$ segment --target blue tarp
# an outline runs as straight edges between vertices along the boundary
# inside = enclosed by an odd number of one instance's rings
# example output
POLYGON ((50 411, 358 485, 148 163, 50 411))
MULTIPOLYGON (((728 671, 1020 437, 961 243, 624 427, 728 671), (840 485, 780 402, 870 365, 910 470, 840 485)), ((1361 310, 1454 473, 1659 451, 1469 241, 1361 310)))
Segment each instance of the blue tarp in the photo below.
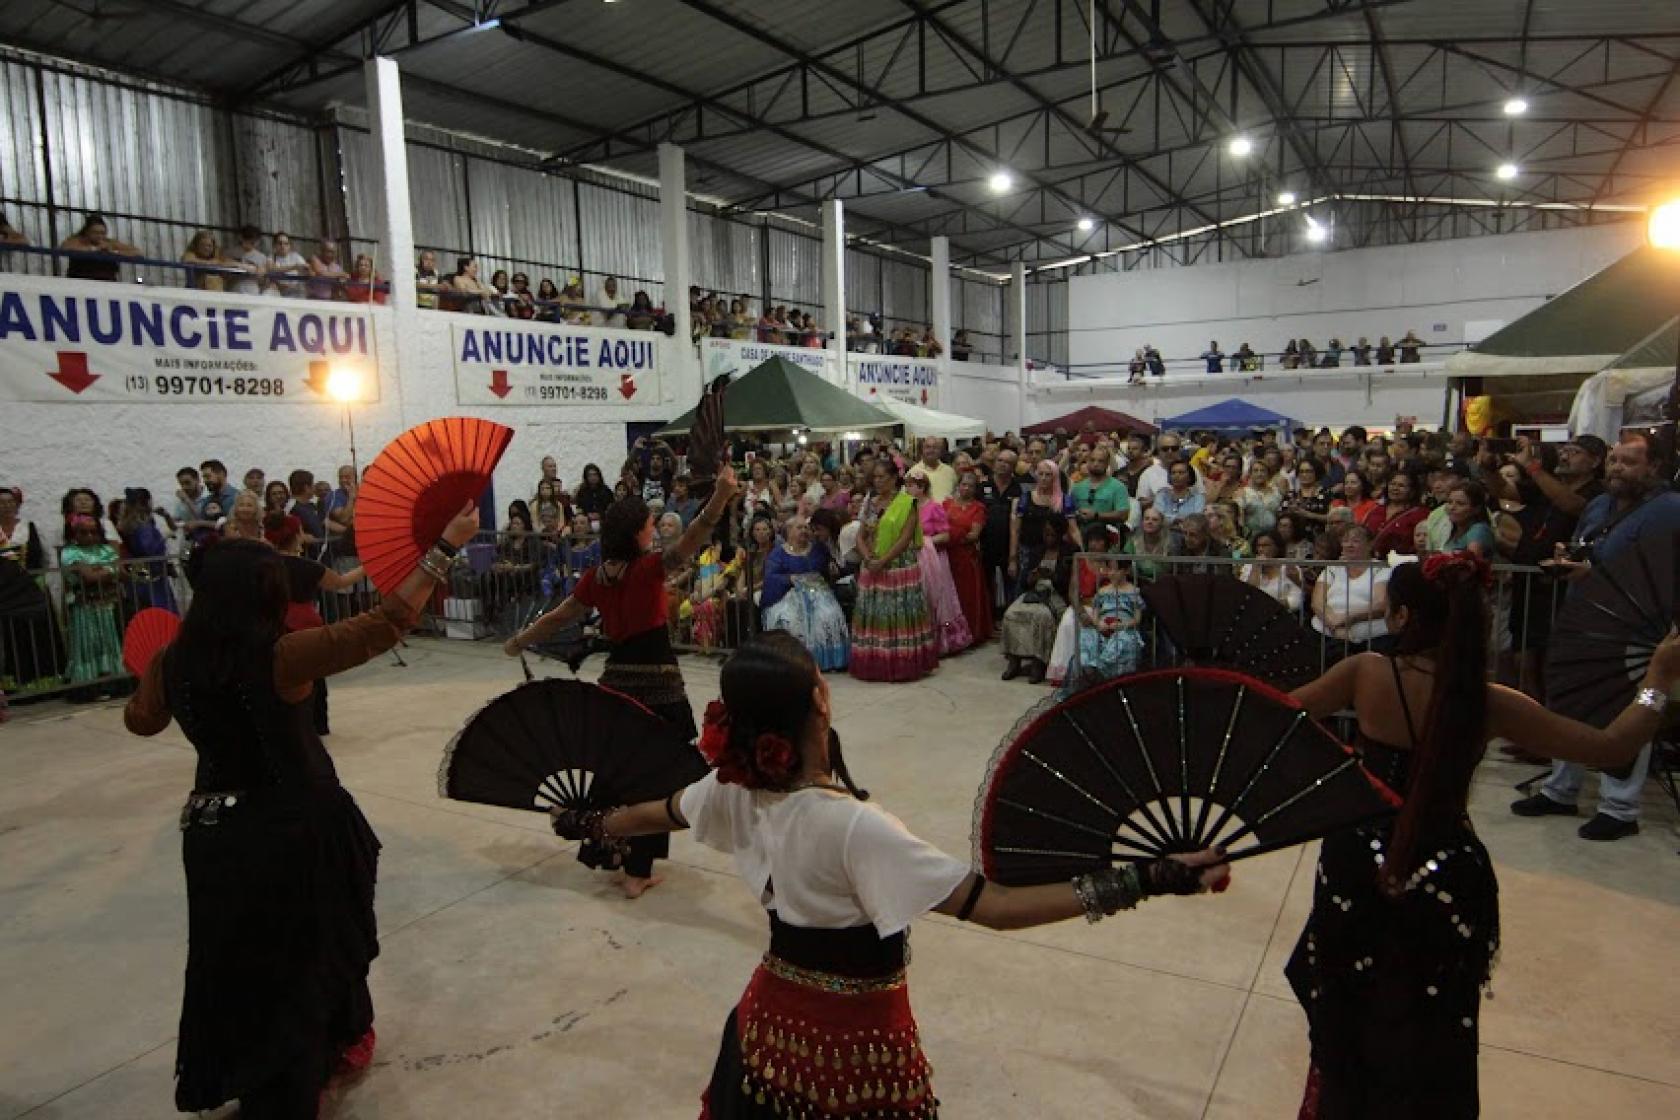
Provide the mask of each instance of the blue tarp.
POLYGON ((1171 429, 1246 430, 1273 428, 1290 428, 1296 425, 1290 418, 1236 398, 1232 398, 1210 406, 1161 421, 1161 428, 1171 429))

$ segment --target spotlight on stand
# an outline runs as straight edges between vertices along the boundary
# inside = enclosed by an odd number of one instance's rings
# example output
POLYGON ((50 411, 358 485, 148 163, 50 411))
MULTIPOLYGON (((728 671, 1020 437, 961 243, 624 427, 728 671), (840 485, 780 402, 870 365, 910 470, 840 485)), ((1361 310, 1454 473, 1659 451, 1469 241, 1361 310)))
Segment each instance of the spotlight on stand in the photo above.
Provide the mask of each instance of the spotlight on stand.
POLYGON ((356 449, 353 420, 353 404, 364 398, 366 371, 358 364, 347 362, 336 362, 329 369, 326 387, 328 396, 343 404, 349 444, 349 450, 353 474, 359 483, 361 477, 356 449))
POLYGON ((1323 243, 1328 237, 1327 227, 1308 216, 1305 232, 1308 241, 1315 244, 1323 243))
POLYGON ((1653 247, 1670 250, 1680 250, 1680 199, 1675 199, 1655 207, 1650 212, 1648 219, 1648 240, 1653 247))

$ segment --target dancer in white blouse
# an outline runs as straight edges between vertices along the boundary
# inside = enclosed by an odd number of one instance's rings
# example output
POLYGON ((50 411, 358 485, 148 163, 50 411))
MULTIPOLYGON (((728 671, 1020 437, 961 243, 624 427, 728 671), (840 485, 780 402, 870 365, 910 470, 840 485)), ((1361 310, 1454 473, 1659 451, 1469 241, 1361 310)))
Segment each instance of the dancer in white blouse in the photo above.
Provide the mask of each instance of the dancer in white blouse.
POLYGON ((692 827, 699 841, 734 856, 738 872, 770 915, 770 948, 727 1022, 701 1118, 851 1115, 933 1118, 938 1109, 908 998, 905 975, 908 925, 929 909, 998 929, 1021 928, 1084 916, 1093 921, 1155 895, 1223 889, 1230 872, 1213 850, 1139 866, 1107 868, 1062 885, 999 887, 915 836, 853 784, 832 731, 829 688, 805 648, 789 634, 771 631, 738 650, 722 668, 722 701, 709 704, 699 747, 715 765, 713 774, 666 799, 607 811, 556 812, 555 829, 564 837, 610 843, 618 838, 692 827))

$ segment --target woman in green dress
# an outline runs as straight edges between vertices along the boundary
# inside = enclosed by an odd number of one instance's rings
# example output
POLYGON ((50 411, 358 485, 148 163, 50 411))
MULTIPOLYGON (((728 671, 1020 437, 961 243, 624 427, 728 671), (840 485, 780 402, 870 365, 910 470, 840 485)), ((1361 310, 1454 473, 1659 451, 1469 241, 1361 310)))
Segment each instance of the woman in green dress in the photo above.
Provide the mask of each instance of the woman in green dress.
POLYGON ((120 573, 117 550, 105 537, 100 521, 92 517, 78 514, 69 519, 70 543, 62 549, 61 564, 64 574, 69 636, 69 662, 67 676, 73 684, 83 684, 122 675, 121 642, 117 619, 120 590, 120 573))
POLYGON ((851 673, 860 679, 875 681, 913 681, 937 668, 938 649, 920 570, 921 527, 915 501, 900 489, 899 469, 885 457, 874 465, 874 491, 863 508, 858 550, 866 559, 858 577, 858 594, 852 617, 851 673))

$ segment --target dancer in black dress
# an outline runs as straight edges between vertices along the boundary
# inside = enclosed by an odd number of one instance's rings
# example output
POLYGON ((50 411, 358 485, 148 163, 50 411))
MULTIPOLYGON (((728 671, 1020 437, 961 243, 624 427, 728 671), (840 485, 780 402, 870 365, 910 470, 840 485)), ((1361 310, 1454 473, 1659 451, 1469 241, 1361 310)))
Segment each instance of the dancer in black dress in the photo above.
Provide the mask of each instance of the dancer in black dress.
POLYGON ((155 736, 176 720, 198 755, 194 789, 180 815, 189 912, 188 963, 176 1063, 176 1105, 181 1111, 208 1110, 238 1098, 241 1120, 313 1120, 323 1086, 341 1062, 364 1067, 371 1058, 373 1013, 366 975, 379 946, 373 904, 379 842, 348 792, 339 785, 331 759, 313 729, 312 681, 355 667, 391 647, 414 624, 456 551, 477 532, 477 511, 468 504, 408 578, 376 609, 336 624, 287 633, 288 581, 281 554, 264 542, 224 540, 194 554, 194 599, 176 640, 151 661, 124 713, 132 733, 155 736))
MULTIPOLYGON (((612 648, 599 683, 633 698, 692 737, 698 734, 679 665, 669 640, 665 578, 682 567, 706 544, 737 489, 734 470, 725 463, 719 471, 711 498, 675 544, 661 552, 651 552, 656 525, 645 501, 636 494, 619 499, 607 508, 601 526, 603 562, 583 575, 566 600, 507 641, 504 648, 510 657, 599 611, 602 629, 612 648)), ((668 856, 668 837, 661 835, 637 838, 622 857, 622 890, 633 899, 663 880, 652 871, 654 860, 668 856)), ((595 845, 583 845, 577 858, 588 866, 616 868, 620 857, 595 845)))
POLYGON ((1477 1064, 1479 1005, 1499 944, 1497 884, 1489 856, 1466 815, 1470 781, 1490 737, 1502 736, 1551 756, 1603 767, 1627 764, 1656 731, 1671 687, 1680 677, 1680 640, 1671 635, 1655 652, 1636 699, 1603 731, 1550 712, 1519 691, 1485 682, 1488 631, 1484 595, 1489 566, 1471 553, 1453 553, 1395 567, 1388 586, 1388 630, 1400 637, 1394 656, 1368 652, 1351 656, 1293 695, 1318 719, 1352 708, 1365 765, 1406 798, 1395 821, 1328 836, 1322 843, 1312 913, 1285 971, 1309 1021, 1312 1062, 1301 1120, 1461 1120, 1479 1115, 1477 1064))

